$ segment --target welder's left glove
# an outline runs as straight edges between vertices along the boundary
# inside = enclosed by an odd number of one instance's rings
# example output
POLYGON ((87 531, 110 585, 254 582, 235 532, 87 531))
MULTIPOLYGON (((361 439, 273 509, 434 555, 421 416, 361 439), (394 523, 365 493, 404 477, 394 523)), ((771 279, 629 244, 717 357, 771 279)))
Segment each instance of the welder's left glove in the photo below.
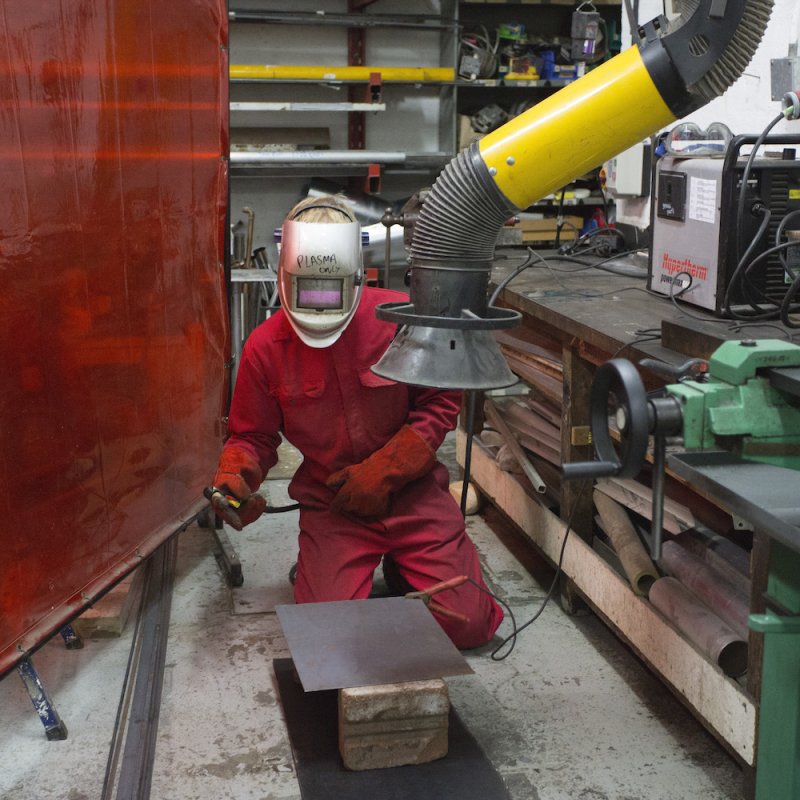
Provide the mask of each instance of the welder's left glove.
POLYGON ((413 427, 405 425, 382 447, 360 463, 346 467, 332 474, 326 481, 327 487, 338 490, 331 504, 331 509, 338 513, 348 513, 364 517, 384 517, 388 512, 392 493, 398 491, 410 482, 427 474, 433 467, 436 461, 433 449, 413 427))

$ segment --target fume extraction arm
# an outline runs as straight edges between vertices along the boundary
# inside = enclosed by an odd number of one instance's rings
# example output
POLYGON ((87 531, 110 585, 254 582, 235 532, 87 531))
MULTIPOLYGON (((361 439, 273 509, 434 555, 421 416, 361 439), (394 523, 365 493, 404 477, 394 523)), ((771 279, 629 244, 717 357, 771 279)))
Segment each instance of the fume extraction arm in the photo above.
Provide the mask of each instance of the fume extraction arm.
POLYGON ((751 60, 769 22, 773 0, 684 0, 679 17, 669 20, 662 15, 638 28, 639 42, 462 151, 443 170, 422 204, 412 240, 410 302, 379 305, 377 317, 403 326, 391 346, 372 370, 383 377, 416 385, 477 390, 500 387, 516 382, 490 333, 494 329, 517 325, 519 313, 487 304, 488 288, 495 244, 500 229, 510 217, 646 137, 721 95, 738 79, 751 60))

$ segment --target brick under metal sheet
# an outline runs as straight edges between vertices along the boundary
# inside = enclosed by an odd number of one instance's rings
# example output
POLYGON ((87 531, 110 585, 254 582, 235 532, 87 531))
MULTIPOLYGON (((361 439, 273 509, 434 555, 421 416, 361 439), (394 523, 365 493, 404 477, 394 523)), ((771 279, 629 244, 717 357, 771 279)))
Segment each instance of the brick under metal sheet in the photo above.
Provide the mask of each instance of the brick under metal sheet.
POLYGON ((447 676, 473 673, 472 669, 438 624, 422 601, 397 597, 278 606, 276 611, 301 683, 306 691, 376 685, 441 678, 447 676))

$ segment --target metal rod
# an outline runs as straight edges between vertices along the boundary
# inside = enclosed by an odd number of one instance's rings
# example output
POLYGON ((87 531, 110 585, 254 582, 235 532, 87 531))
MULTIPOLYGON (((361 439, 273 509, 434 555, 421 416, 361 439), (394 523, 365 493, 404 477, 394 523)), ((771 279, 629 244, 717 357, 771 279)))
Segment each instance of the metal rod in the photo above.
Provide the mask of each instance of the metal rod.
POLYGON ((217 561, 225 576, 229 585, 233 587, 238 587, 242 585, 244 581, 241 561, 230 539, 222 526, 218 528, 214 527, 213 532, 218 548, 216 554, 217 561))
POLYGON ((231 151, 230 160, 232 164, 243 163, 292 164, 315 163, 368 163, 403 164, 406 160, 406 154, 394 151, 375 151, 321 150, 319 151, 275 151, 257 152, 231 151))
POLYGON ((657 433, 654 437, 654 458, 652 486, 652 506, 650 547, 653 560, 658 562, 661 557, 662 551, 665 475, 666 467, 665 463, 666 437, 657 433))
POLYGON ((476 404, 476 391, 467 391, 467 417, 466 444, 463 470, 462 489, 460 501, 460 507, 462 516, 466 517, 466 510, 470 479, 471 463, 476 404))
POLYGON ((387 207, 384 217, 386 229, 384 252, 384 288, 386 289, 390 288, 390 274, 391 252, 391 221, 389 221, 391 217, 391 209, 387 207))
POLYGON ((272 112, 277 111, 310 112, 362 111, 366 112, 386 111, 386 103, 348 102, 299 102, 285 101, 283 102, 230 102, 229 109, 233 112, 272 112))
POLYGON ((44 726, 46 737, 49 741, 65 740, 68 734, 67 729, 41 681, 37 672, 30 659, 26 658, 17 664, 17 670, 23 682, 36 712, 44 726))
POLYGON ((541 494, 546 492, 546 485, 524 452, 521 446, 501 415, 498 408, 491 399, 487 399, 484 407, 488 418, 501 435, 536 491, 541 494))

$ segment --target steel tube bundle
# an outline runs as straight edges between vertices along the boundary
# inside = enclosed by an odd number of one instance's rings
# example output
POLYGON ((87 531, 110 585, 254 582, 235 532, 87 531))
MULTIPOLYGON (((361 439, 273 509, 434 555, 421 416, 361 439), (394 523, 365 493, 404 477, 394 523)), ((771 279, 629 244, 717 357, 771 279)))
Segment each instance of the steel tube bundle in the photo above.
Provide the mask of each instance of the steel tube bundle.
POLYGON ((702 561, 674 542, 666 542, 663 547, 661 564, 667 572, 690 589, 721 618, 726 622, 746 641, 748 635, 748 627, 749 603, 747 597, 740 593, 734 585, 727 581, 702 561))
POLYGON ((735 631, 702 602, 686 587, 675 578, 667 576, 656 581, 650 589, 649 600, 667 619, 727 675, 731 677, 740 677, 747 670, 747 642, 735 631))

